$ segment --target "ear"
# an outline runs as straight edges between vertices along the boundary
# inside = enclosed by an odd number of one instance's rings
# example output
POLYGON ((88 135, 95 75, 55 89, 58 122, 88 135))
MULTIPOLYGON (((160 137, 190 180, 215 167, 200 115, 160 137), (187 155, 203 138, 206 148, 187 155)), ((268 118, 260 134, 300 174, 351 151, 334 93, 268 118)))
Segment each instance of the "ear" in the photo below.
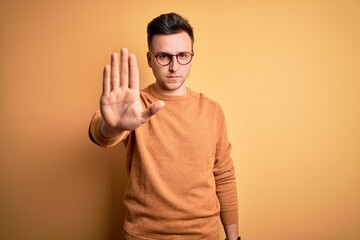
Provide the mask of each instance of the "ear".
POLYGON ((151 69, 152 68, 151 59, 151 53, 149 52, 147 52, 147 59, 148 65, 151 69))

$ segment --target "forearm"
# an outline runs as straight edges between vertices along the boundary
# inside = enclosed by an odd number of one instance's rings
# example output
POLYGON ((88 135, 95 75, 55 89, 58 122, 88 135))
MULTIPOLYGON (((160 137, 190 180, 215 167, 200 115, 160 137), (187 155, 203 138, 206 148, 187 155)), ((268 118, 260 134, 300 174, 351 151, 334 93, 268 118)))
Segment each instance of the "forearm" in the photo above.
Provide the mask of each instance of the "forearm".
POLYGON ((229 239, 237 239, 238 235, 238 207, 237 194, 236 181, 234 169, 232 162, 227 163, 218 173, 215 178, 217 187, 217 195, 219 199, 221 207, 220 214, 221 220, 228 240, 229 239))
POLYGON ((224 230, 226 235, 226 239, 229 240, 237 240, 239 235, 238 230, 238 224, 229 224, 231 225, 226 225, 224 226, 224 230))

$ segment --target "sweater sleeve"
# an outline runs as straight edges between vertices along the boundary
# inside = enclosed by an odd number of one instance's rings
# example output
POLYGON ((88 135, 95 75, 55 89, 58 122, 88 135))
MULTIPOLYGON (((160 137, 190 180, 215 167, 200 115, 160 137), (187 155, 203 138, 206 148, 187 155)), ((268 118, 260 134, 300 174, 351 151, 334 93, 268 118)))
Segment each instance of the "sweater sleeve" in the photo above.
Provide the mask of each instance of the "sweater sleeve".
POLYGON ((89 128, 89 137, 91 141, 100 146, 105 148, 114 146, 125 139, 128 136, 129 132, 125 132, 121 135, 115 138, 111 138, 111 139, 104 137, 100 132, 100 127, 103 120, 100 111, 96 111, 92 118, 89 128))
POLYGON ((235 171, 233 163, 231 156, 231 145, 228 139, 226 126, 224 114, 220 108, 217 118, 217 142, 216 149, 215 162, 213 171, 215 179, 216 185, 216 189, 217 195, 221 205, 220 214, 223 225, 236 224, 238 223, 238 206, 237 193, 235 171))

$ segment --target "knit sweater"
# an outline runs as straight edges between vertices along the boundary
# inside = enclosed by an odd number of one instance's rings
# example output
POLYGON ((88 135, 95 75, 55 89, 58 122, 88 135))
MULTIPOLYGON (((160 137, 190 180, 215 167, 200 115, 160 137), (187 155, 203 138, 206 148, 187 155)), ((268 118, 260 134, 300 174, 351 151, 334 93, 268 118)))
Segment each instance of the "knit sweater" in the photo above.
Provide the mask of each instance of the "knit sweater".
POLYGON ((183 96, 165 96, 158 93, 153 84, 140 92, 142 103, 145 108, 157 100, 165 101, 165 107, 156 114, 147 122, 136 129, 117 138, 111 139, 104 138, 99 131, 102 120, 100 112, 96 112, 91 122, 89 131, 91 139, 100 146, 109 147, 122 141, 126 149, 126 160, 128 176, 128 183, 124 201, 127 212, 124 223, 125 239, 194 239, 219 240, 218 226, 220 217, 223 225, 236 224, 238 220, 238 210, 235 174, 232 160, 230 156, 231 145, 228 140, 224 115, 220 105, 201 94, 188 89, 187 94, 183 96))

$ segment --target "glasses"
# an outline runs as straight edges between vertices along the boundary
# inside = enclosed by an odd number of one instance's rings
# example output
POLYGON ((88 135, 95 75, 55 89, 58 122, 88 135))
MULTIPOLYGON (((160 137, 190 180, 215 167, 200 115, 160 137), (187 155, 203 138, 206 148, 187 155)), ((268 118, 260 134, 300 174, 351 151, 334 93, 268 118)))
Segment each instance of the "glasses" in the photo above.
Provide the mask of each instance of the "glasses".
POLYGON ((150 51, 149 52, 154 56, 156 60, 161 66, 165 66, 169 65, 172 61, 174 56, 176 57, 177 62, 181 65, 186 65, 190 63, 191 62, 194 55, 194 53, 186 52, 182 52, 175 55, 174 55, 167 53, 160 53, 155 55, 155 54, 150 51))

